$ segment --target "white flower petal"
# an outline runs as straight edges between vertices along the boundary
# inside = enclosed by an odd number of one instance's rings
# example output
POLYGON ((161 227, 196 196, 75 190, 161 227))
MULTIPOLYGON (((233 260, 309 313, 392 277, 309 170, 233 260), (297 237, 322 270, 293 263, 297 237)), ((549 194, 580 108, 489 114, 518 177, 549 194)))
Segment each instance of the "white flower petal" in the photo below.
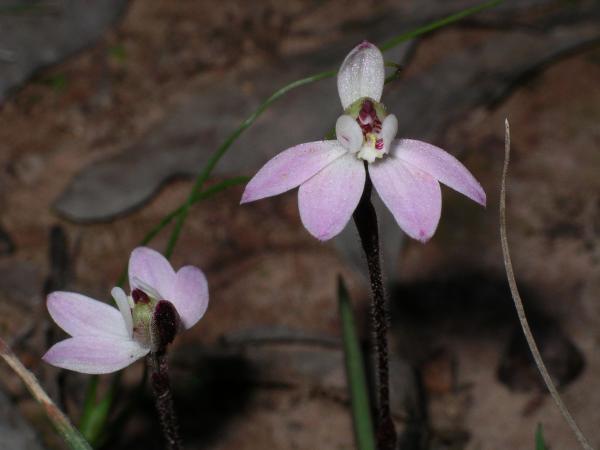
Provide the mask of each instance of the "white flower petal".
POLYGON ((357 121, 348 115, 341 115, 336 122, 336 137, 339 143, 349 151, 352 153, 359 151, 363 143, 364 139, 362 131, 357 121))
POLYGON ((188 329, 201 319, 207 309, 209 298, 208 286, 206 278, 201 270, 193 266, 184 266, 177 271, 176 278, 176 291, 177 295, 171 299, 171 303, 174 305, 185 328, 188 329))
POLYGON ((122 339, 99 336, 78 336, 60 342, 51 347, 41 359, 50 364, 62 368, 88 374, 103 374, 117 371, 131 364, 148 353, 150 349, 141 347, 137 342, 127 339, 122 339))
POLYGON ((442 183, 459 192, 476 202, 484 206, 486 205, 486 195, 482 187, 466 167, 452 155, 437 147, 422 141, 407 139, 400 139, 394 143, 394 147, 392 151, 398 158, 428 173, 442 183))
POLYGON ((399 226, 411 237, 422 242, 429 240, 436 230, 441 214, 441 190, 438 182, 431 175, 392 156, 388 157, 373 164, 369 165, 369 173, 374 186, 383 202, 392 213, 399 226))
POLYGON ((364 187, 366 176, 363 162, 359 160, 352 154, 346 154, 322 170, 316 175, 300 186, 298 197, 301 220, 307 230, 315 237, 320 240, 328 240, 340 233, 349 221, 361 197, 364 187))
POLYGON ((127 296, 123 290, 119 287, 114 287, 111 292, 111 294, 115 301, 117 305, 125 323, 128 334, 131 338, 133 330, 133 325, 132 314, 129 301, 127 296))
POLYGON ((240 203, 245 203, 280 194, 296 187, 313 176, 320 170, 348 151, 336 141, 320 141, 301 144, 290 148, 280 153, 266 163, 254 176, 246 186, 240 203))
POLYGON ((346 57, 339 70, 337 80, 338 90, 343 108, 345 109, 357 100, 363 97, 368 97, 376 101, 380 100, 385 79, 384 61, 380 50, 374 45, 365 41, 353 49, 346 57))
POLYGON ((52 318, 64 331, 73 336, 115 336, 125 338, 130 337, 123 317, 117 309, 107 304, 77 293, 56 291, 47 296, 47 308, 52 318))
POLYGON ((132 252, 129 261, 128 271, 131 290, 139 288, 151 296, 158 294, 157 300, 164 299, 168 300, 174 296, 175 287, 175 272, 167 259, 160 253, 148 247, 137 247, 132 252), (151 290, 154 292, 147 292, 151 290))

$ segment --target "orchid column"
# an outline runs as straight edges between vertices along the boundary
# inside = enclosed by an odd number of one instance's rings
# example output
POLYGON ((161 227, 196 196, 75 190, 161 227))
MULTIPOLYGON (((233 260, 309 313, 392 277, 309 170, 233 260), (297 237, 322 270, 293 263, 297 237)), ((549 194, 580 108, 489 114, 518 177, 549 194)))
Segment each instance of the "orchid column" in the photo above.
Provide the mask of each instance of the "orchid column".
POLYGON ((389 406, 387 335, 388 328, 380 263, 377 219, 370 198, 373 185, 403 231, 412 238, 424 242, 430 239, 436 230, 441 215, 441 182, 485 206, 486 198, 483 189, 467 169, 455 158, 441 149, 421 141, 405 139, 395 139, 399 120, 380 103, 385 79, 383 56, 377 47, 365 41, 353 49, 346 57, 338 73, 337 86, 344 112, 336 121, 336 140, 310 142, 290 148, 277 155, 263 166, 247 185, 241 201, 245 203, 282 193, 299 186, 298 199, 301 220, 308 231, 319 240, 325 241, 339 234, 353 215, 367 259, 373 294, 372 316, 377 356, 378 407, 377 450, 395 449, 396 436, 389 406))

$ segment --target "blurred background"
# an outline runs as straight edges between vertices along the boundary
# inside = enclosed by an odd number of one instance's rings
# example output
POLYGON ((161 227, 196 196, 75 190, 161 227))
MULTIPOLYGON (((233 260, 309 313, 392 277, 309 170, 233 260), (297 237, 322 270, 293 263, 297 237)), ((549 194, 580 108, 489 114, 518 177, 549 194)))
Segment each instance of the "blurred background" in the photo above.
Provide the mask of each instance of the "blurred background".
MULTIPOLYGON (((594 447, 599 445, 600 233, 600 3, 593 0, 512 0, 387 52, 385 59, 403 65, 398 78, 386 86, 382 102, 399 117, 399 136, 430 141, 458 157, 482 183, 489 197, 486 210, 445 188, 442 219, 435 237, 426 245, 403 239, 388 212, 381 212, 382 234, 391 310, 393 412, 401 434, 401 449, 533 449, 535 427, 541 423, 553 450, 578 447, 544 388, 521 338, 504 275, 498 228, 498 198, 506 116, 511 122, 513 149, 508 191, 509 236, 515 268, 536 338, 567 403, 594 447)), ((89 377, 57 370, 40 362, 41 354, 63 336, 45 311, 45 293, 60 288, 107 300, 133 248, 160 219, 186 199, 195 177, 219 143, 273 91, 294 79, 337 68, 349 50, 364 38, 378 43, 476 3, 468 0, 356 1, 337 0, 235 1, 100 0, 96 2, 0 0, 0 333, 76 423, 89 377)), ((301 226, 294 192, 240 207, 241 185, 194 206, 172 258, 174 265, 193 264, 205 270, 212 301, 202 322, 179 337, 169 354, 182 435, 189 449, 351 449, 354 445, 344 371, 336 296, 336 276, 342 274, 349 285, 367 351, 369 294, 353 225, 334 243, 319 244, 301 226)), ((251 175, 269 158, 288 146, 324 137, 341 111, 334 77, 293 91, 277 103, 235 144, 217 168, 212 183, 233 175, 251 175)), ((63 449, 38 406, 5 365, 0 365, 0 448, 14 450, 63 449)), ((136 390, 143 363, 128 367, 102 447, 114 449, 159 449, 161 440, 149 387, 141 394, 136 390)), ((165 230, 150 245, 164 251, 169 232, 165 230)), ((106 389, 112 377, 101 377, 101 389, 106 389)))

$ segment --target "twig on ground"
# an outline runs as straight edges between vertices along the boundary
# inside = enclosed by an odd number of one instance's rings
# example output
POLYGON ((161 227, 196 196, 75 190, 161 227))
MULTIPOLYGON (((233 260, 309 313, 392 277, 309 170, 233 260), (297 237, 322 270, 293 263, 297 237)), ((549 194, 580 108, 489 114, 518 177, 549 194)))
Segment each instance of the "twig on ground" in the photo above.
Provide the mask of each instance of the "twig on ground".
POLYGON ((0 356, 10 367, 23 382, 32 395, 40 404, 55 428, 67 443, 71 449, 86 450, 92 450, 91 446, 87 443, 83 437, 72 424, 65 414, 58 408, 46 393, 41 386, 34 375, 26 368, 1 338, 0 340, 0 356))

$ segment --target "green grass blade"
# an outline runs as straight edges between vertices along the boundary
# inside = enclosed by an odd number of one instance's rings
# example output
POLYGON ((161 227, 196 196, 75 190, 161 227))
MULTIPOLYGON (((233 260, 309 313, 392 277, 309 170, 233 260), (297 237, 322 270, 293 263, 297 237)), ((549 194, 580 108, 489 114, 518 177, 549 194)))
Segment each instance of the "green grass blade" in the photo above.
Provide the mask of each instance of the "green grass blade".
MULTIPOLYGON (((79 430, 86 439, 96 447, 101 440, 105 425, 107 423, 117 385, 120 379, 120 373, 115 375, 111 387, 101 400, 96 403, 95 389, 92 398, 89 386, 85 401, 85 406, 79 426, 79 430)), ((98 375, 94 375, 90 381, 90 386, 98 383, 98 375)))
POLYGON ((541 424, 538 424, 535 435, 535 446, 536 450, 549 450, 549 449, 546 444, 543 435, 543 428, 541 424))
POLYGON ((387 51, 401 43, 454 23, 472 15, 494 7, 504 2, 504 0, 492 0, 481 4, 458 12, 445 17, 439 20, 435 21, 413 30, 399 35, 383 43, 379 47, 383 52, 387 51))
POLYGON ((24 5, 16 4, 17 2, 13 5, 9 5, 0 7, 0 15, 18 15, 30 13, 45 12, 52 12, 53 9, 51 4, 34 4, 24 5))
MULTIPOLYGON (((208 199, 230 187, 247 183, 250 178, 245 176, 240 176, 227 179, 208 188, 201 192, 194 193, 191 201, 190 206, 200 201, 208 199)), ((162 230, 172 222, 172 220, 184 213, 187 203, 176 208, 162 218, 160 222, 147 233, 141 241, 139 245, 145 245, 152 241, 162 230)), ((126 266, 120 277, 117 284, 122 287, 126 280, 127 276, 127 268, 126 266)))
POLYGON ((341 276, 338 281, 338 295, 339 309, 342 326, 343 341, 346 369, 346 374, 350 395, 355 437, 358 450, 375 450, 375 443, 370 404, 363 365, 363 360, 349 296, 341 276))
POLYGON ((99 382, 99 376, 92 376, 88 382, 83 404, 82 413, 78 426, 79 430, 88 441, 92 442, 90 429, 91 415, 93 414, 96 405, 97 389, 99 382))
MULTIPOLYGON (((193 194, 190 204, 190 206, 198 202, 209 198, 221 192, 230 187, 247 183, 250 179, 250 177, 244 176, 240 176, 227 179, 210 187, 199 193, 197 192, 193 194)), ((141 241, 141 245, 145 245, 151 241, 158 233, 176 217, 180 215, 184 212, 187 203, 175 209, 161 220, 161 222, 148 233, 141 241)))
POLYGON ((171 256, 180 234, 182 228, 187 216, 189 208, 193 202, 194 195, 201 189, 203 184, 210 176, 214 168, 222 157, 243 132, 251 126, 273 103, 293 89, 327 78, 333 77, 337 72, 335 71, 326 71, 293 82, 281 88, 274 93, 267 99, 247 118, 236 128, 212 155, 204 168, 197 178, 187 201, 182 205, 184 209, 180 214, 170 238, 164 254, 168 258, 171 256))

